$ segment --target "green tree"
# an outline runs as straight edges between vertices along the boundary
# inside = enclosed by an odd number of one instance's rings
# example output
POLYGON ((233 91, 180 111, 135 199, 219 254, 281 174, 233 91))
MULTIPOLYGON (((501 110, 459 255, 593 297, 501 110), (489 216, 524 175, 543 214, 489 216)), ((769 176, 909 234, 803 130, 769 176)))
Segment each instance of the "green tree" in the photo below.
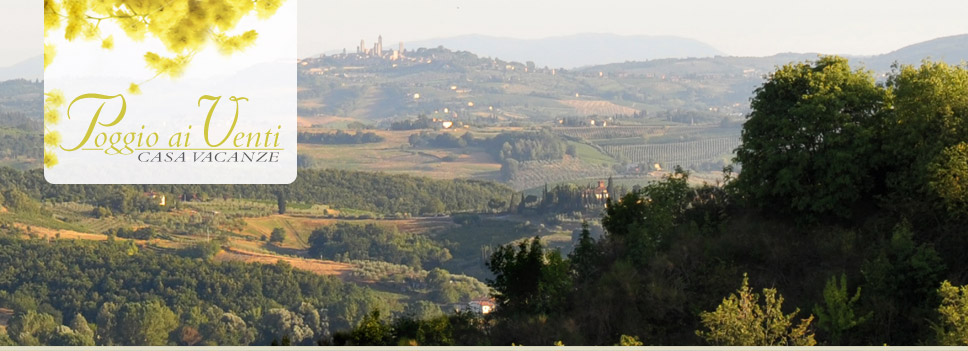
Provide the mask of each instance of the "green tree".
POLYGON ((394 337, 392 327, 385 321, 381 318, 379 310, 374 310, 363 319, 358 326, 350 332, 349 341, 351 345, 360 346, 381 346, 392 345, 394 337))
POLYGON ((564 299, 571 284, 568 272, 568 264, 557 251, 546 252, 539 238, 524 240, 517 245, 506 245, 499 247, 486 264, 495 276, 489 283, 494 289, 499 313, 529 314, 533 315, 553 313, 564 306, 564 299))
POLYGON ((573 285, 568 261, 563 259, 559 251, 546 251, 539 238, 523 240, 517 245, 510 244, 499 247, 492 255, 487 265, 495 277, 488 282, 494 291, 492 295, 497 302, 497 309, 492 315, 502 322, 498 332, 497 343, 549 344, 557 340, 562 340, 564 331, 551 322, 566 317, 569 296, 573 285))
POLYGON ((425 206, 421 208, 420 213, 426 215, 434 215, 443 213, 446 211, 446 207, 443 202, 436 198, 432 198, 425 206))
POLYGON ((95 344, 94 339, 94 332, 87 320, 81 313, 76 313, 70 325, 70 329, 72 329, 79 343, 75 346, 92 346, 95 344))
POLYGON ((413 303, 408 304, 404 312, 405 315, 407 315, 416 320, 428 320, 439 317, 444 316, 444 314, 439 305, 429 301, 420 300, 413 303))
POLYGON ((642 346, 645 344, 639 340, 638 337, 626 335, 624 334, 620 336, 620 340, 618 344, 615 346, 642 346))
POLYGON ((512 158, 503 159, 503 161, 501 164, 500 172, 504 180, 509 181, 515 178, 520 170, 520 162, 512 158))
POLYGON ((303 318, 298 314, 283 308, 270 309, 262 318, 261 323, 261 330, 263 334, 263 340, 279 340, 283 338, 288 338, 294 344, 300 344, 308 340, 314 335, 314 331, 307 325, 303 318))
POLYGON ((110 302, 104 302, 98 310, 98 312, 95 320, 97 326, 95 338, 98 344, 101 345, 111 346, 116 344, 120 339, 116 337, 118 322, 117 315, 119 308, 117 304, 110 302))
POLYGON ((167 345, 170 333, 175 330, 178 324, 177 315, 163 303, 159 301, 149 302, 131 302, 123 304, 118 312, 118 326, 121 343, 127 345, 167 345))
POLYGON ((448 317, 441 315, 430 319, 420 320, 416 340, 419 345, 437 346, 446 345, 455 345, 452 333, 452 328, 448 317))
POLYGON ((306 302, 302 302, 295 312, 300 315, 305 323, 314 334, 311 337, 315 339, 326 337, 329 330, 328 321, 325 317, 325 315, 320 313, 322 310, 317 309, 310 303, 306 302))
POLYGON ((944 207, 947 211, 957 217, 965 217, 968 213, 968 143, 962 142, 956 145, 945 148, 942 152, 933 162, 928 165, 928 190, 937 196, 944 207))
POLYGON ((968 345, 968 285, 960 287, 952 286, 948 281, 944 281, 938 291, 938 293, 941 298, 941 303, 937 310, 939 317, 939 321, 933 325, 936 335, 938 345, 960 346, 964 346, 968 345))
POLYGON ((275 243, 282 243, 286 238, 286 233, 284 229, 282 228, 277 228, 279 227, 273 229, 270 235, 269 241, 275 243))
POLYGON ((941 258, 931 245, 919 243, 914 239, 914 232, 909 224, 903 222, 896 226, 890 238, 873 246, 873 250, 861 267, 865 280, 864 308, 873 312, 871 320, 863 326, 867 338, 866 343, 913 344, 930 334, 930 330, 924 321, 933 319, 934 310, 938 304, 938 297, 936 287, 942 281, 941 275, 945 270, 945 265, 941 258))
POLYGON ((876 184, 876 172, 880 139, 879 133, 887 92, 876 84, 870 72, 851 69, 846 58, 826 56, 812 62, 786 65, 771 74, 763 85, 755 90, 750 113, 742 131, 742 144, 736 151, 735 161, 742 165, 737 186, 753 205, 766 209, 776 209, 782 212, 850 217, 854 207, 862 201, 868 200, 876 184))
POLYGON ((852 297, 848 293, 846 274, 842 274, 839 281, 835 277, 831 277, 827 282, 823 291, 823 306, 817 305, 814 309, 818 318, 818 328, 826 333, 827 341, 832 345, 843 345, 847 340, 848 332, 856 326, 865 322, 870 318, 871 313, 860 317, 855 311, 855 307, 861 295, 861 290, 859 286, 852 297))
POLYGON ((279 214, 285 214, 287 210, 288 194, 282 190, 278 190, 275 195, 276 195, 277 205, 279 214))
POLYGON ((46 345, 58 326, 58 324, 52 315, 44 313, 39 313, 35 311, 27 311, 27 312, 16 315, 11 321, 7 331, 18 344, 25 346, 33 346, 46 345))
POLYGON ((55 328, 49 339, 46 343, 47 345, 56 346, 94 346, 93 338, 73 330, 69 327, 62 325, 55 328))
POLYGON ((0 347, 7 346, 17 346, 17 343, 7 334, 7 330, 4 330, 0 331, 0 347))
POLYGON ((583 221, 581 231, 577 242, 574 249, 569 255, 569 261, 575 281, 578 282, 588 281, 592 279, 601 254, 595 241, 591 236, 588 223, 583 221))
POLYGON ((643 264, 667 244, 682 216, 690 204, 690 200, 695 194, 688 185, 689 174, 676 166, 675 172, 661 181, 652 183, 636 192, 629 192, 618 202, 609 201, 602 219, 602 226, 606 231, 610 247, 620 257, 627 258, 636 264, 643 264))
POLYGON ((704 330, 695 332, 709 344, 729 346, 811 346, 816 344, 813 333, 809 329, 813 316, 803 319, 794 327, 794 319, 799 309, 789 314, 784 314, 782 310, 783 297, 774 289, 763 289, 763 303, 760 305, 760 295, 753 292, 748 282, 748 277, 744 274, 742 286, 733 294, 728 297, 712 312, 702 312, 700 316, 704 330))
POLYGON ((113 214, 109 208, 101 206, 97 206, 92 212, 92 215, 96 218, 106 218, 111 217, 114 215, 113 214))
POLYGON ((371 223, 363 225, 359 225, 346 222, 337 222, 336 224, 320 227, 312 232, 308 241, 310 245, 308 253, 311 257, 328 258, 333 259, 339 257, 351 259, 378 260, 393 263, 404 264, 419 268, 424 264, 436 266, 452 258, 450 251, 439 243, 427 236, 410 233, 402 233, 395 227, 371 223))
POLYGON ((199 241, 179 251, 183 256, 194 258, 200 258, 207 261, 211 261, 221 250, 221 247, 224 242, 223 240, 215 239, 209 241, 199 241))
POLYGON ((892 168, 888 175, 888 184, 896 195, 890 200, 900 206, 905 206, 919 215, 933 215, 934 210, 961 208, 966 201, 965 178, 958 178, 966 173, 964 159, 967 151, 961 144, 968 140, 968 68, 961 66, 953 66, 940 62, 925 61, 918 67, 904 65, 897 68, 888 81, 888 86, 893 90, 894 109, 887 124, 893 127, 888 129, 884 151, 892 157, 892 168))
POLYGON ((4 202, 4 206, 13 212, 30 213, 38 213, 40 210, 40 205, 27 194, 17 189, 9 189, 3 193, 4 202))
POLYGON ((202 330, 206 340, 216 345, 221 345, 225 346, 232 345, 238 346, 251 344, 255 339, 255 332, 254 328, 249 327, 243 319, 234 313, 227 312, 222 314, 219 319, 205 326, 202 330))

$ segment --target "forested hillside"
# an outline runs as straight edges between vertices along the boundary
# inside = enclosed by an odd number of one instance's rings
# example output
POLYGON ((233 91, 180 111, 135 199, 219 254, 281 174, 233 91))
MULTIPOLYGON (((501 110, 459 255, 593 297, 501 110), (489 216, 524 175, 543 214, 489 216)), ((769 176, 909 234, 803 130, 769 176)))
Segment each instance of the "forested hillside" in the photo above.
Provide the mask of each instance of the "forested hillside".
POLYGON ((286 338, 294 344, 313 344, 334 330, 340 330, 359 323, 367 311, 387 307, 373 291, 329 277, 323 277, 297 270, 283 263, 274 265, 219 263, 142 250, 129 241, 102 242, 21 240, 14 237, 17 231, 2 227, 0 235, 0 262, 5 267, 0 285, 0 304, 17 312, 7 328, 8 339, 22 345, 164 345, 170 343, 185 345, 241 345, 252 343, 266 345, 286 338))
POLYGON ((10 166, 22 169, 34 168, 38 165, 42 156, 43 145, 42 134, 43 127, 42 112, 42 82, 18 79, 0 82, 0 166, 10 166))
MULTIPOLYGON (((570 254, 548 249, 539 239, 499 247, 488 262, 498 307, 481 333, 492 344, 565 345, 651 344, 656 345, 966 345, 967 286, 968 266, 963 253, 968 244, 968 145, 968 68, 931 62, 899 68, 885 84, 877 84, 870 72, 852 69, 844 58, 822 57, 816 61, 780 66, 756 92, 736 160, 744 169, 738 176, 727 171, 720 184, 690 187, 688 173, 679 170, 665 179, 610 201, 601 223, 606 233, 597 239, 584 229, 570 254)), ((389 327, 378 337, 391 343, 411 337, 389 327)), ((362 324, 353 333, 374 332, 373 324, 362 324)))

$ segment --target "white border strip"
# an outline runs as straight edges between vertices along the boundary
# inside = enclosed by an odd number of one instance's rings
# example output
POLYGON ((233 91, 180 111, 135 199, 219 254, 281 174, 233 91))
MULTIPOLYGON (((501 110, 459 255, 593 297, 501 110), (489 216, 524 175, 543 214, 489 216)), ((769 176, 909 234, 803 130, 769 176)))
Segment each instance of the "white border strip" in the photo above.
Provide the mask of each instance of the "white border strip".
POLYGON ((267 351, 302 350, 366 351, 385 350, 467 350, 510 351, 595 350, 676 351, 706 350, 717 351, 806 350, 826 351, 837 350, 857 351, 864 350, 891 351, 949 351, 968 351, 968 346, 792 346, 788 347, 776 346, 637 346, 633 347, 613 346, 12 346, 8 347, 0 347, 0 351, 37 351, 41 350, 68 351, 94 350, 125 351, 184 351, 188 350, 197 351, 224 351, 263 350, 267 351))

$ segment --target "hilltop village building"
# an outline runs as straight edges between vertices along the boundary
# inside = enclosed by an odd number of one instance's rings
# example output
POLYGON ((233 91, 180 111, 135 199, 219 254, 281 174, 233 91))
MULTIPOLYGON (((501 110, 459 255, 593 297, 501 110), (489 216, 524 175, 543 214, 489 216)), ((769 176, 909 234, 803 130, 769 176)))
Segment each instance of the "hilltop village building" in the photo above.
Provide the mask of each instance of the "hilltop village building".
POLYGON ((356 54, 360 56, 378 57, 394 61, 404 58, 404 42, 399 42, 399 49, 395 50, 384 50, 382 34, 372 46, 368 48, 366 45, 365 39, 361 39, 360 44, 356 49, 356 54))

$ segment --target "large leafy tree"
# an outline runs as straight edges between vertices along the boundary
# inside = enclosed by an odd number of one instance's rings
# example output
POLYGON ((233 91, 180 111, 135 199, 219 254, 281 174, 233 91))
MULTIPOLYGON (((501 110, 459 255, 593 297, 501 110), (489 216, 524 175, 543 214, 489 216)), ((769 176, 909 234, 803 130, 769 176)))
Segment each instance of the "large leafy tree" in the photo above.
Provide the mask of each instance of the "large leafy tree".
POLYGON ((225 312, 218 320, 206 325, 202 332, 214 345, 246 345, 255 340, 255 329, 247 325, 243 319, 234 313, 229 312, 225 312))
POLYGON ((602 225, 607 233, 608 246, 619 257, 630 260, 637 265, 643 264, 666 245, 685 211, 690 205, 691 197, 696 195, 688 185, 689 174, 677 166, 675 172, 659 182, 655 182, 637 191, 627 194, 619 201, 609 202, 602 220, 602 225))
POLYGON ((164 345, 168 343, 169 335, 177 326, 177 316, 163 303, 159 301, 149 302, 130 302, 122 305, 119 311, 119 322, 120 334, 123 344, 132 345, 164 345))
POLYGON ((496 277, 488 283, 495 289, 493 295, 498 304, 495 314, 503 323, 498 333, 498 343, 511 342, 530 344, 549 344, 561 338, 561 330, 553 321, 563 318, 572 284, 568 263, 558 251, 546 251, 539 238, 535 237, 531 241, 524 240, 515 246, 510 244, 497 249, 488 262, 488 267, 496 277))
POLYGON ((53 316, 49 314, 32 311, 28 311, 19 315, 12 319, 7 331, 19 344, 27 346, 36 346, 46 344, 55 331, 58 325, 53 316))
POLYGON ((742 132, 742 144, 737 150, 736 161, 743 165, 737 185, 754 205, 772 208, 788 213, 831 214, 848 217, 857 202, 866 199, 875 185, 874 176, 876 172, 880 122, 887 95, 886 89, 878 86, 869 72, 851 69, 845 58, 826 56, 812 62, 791 64, 782 67, 770 75, 765 83, 756 90, 751 105, 752 110, 742 132))
POLYGON ((693 235, 696 223, 683 224, 688 212, 698 210, 694 205, 700 189, 690 189, 688 173, 678 169, 674 174, 609 202, 601 222, 605 233, 599 240, 592 240, 588 231, 583 231, 574 250, 569 257, 573 287, 570 300, 571 307, 567 315, 570 320, 559 322, 565 328, 573 327, 573 331, 566 334, 562 340, 569 344, 611 344, 622 334, 640 336, 652 343, 661 344, 694 340, 693 328, 686 327, 689 333, 683 333, 683 324, 696 323, 695 312, 703 299, 691 299, 687 292, 692 289, 701 290, 694 282, 707 281, 695 274, 686 273, 686 265, 676 262, 685 249, 683 238, 693 235))
POLYGON ((488 266, 496 277, 489 282, 496 292, 495 297, 499 305, 498 311, 513 311, 518 313, 539 314, 551 313, 563 307, 563 298, 571 283, 569 278, 567 264, 558 251, 546 252, 539 238, 536 237, 529 241, 521 241, 517 246, 509 245, 500 247, 491 257, 488 266))
POLYGON ((920 67, 900 66, 888 82, 893 91, 894 111, 889 117, 885 150, 893 158, 891 164, 896 165, 888 177, 889 184, 894 191, 892 202, 901 204, 921 215, 939 210, 953 214, 963 213, 968 199, 967 183, 968 166, 965 161, 968 157, 968 148, 964 144, 968 137, 968 68, 961 66, 951 66, 944 63, 925 62, 920 67))
POLYGON ((366 346, 371 346, 390 345, 393 340, 393 329, 380 315, 379 310, 375 310, 368 314, 355 329, 351 331, 348 340, 351 345, 366 346))
POLYGON ((275 308, 269 310, 262 318, 263 342, 267 343, 274 339, 279 340, 284 338, 288 338, 292 344, 300 344, 309 339, 313 336, 314 332, 302 317, 298 314, 283 308, 275 308))

